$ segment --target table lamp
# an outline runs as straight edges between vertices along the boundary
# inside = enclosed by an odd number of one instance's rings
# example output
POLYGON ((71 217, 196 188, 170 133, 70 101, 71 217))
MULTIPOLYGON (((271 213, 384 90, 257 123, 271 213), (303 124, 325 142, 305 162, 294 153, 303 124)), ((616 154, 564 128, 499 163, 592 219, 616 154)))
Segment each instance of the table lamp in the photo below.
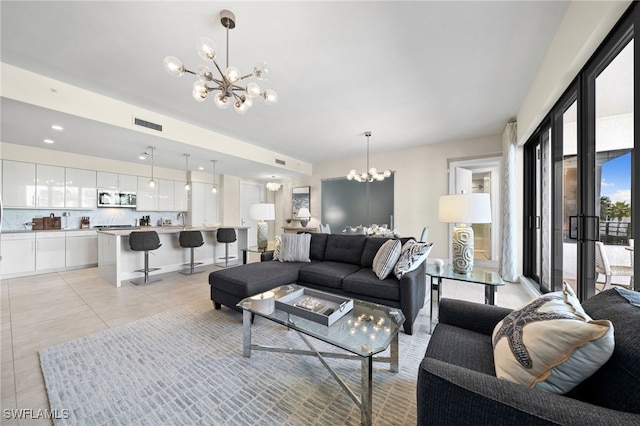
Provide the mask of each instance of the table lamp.
POLYGON ((268 242, 268 227, 266 220, 275 220, 275 208, 274 204, 269 204, 261 203, 259 204, 253 204, 250 206, 249 213, 251 219, 257 220, 257 245, 259 250, 266 250, 268 242))
POLYGON ((298 209, 297 216, 298 220, 299 220, 302 227, 306 227, 308 223, 311 216, 309 209, 305 207, 298 209))
POLYGON ((490 197, 488 193, 478 193, 466 194, 461 194, 439 196, 439 221, 458 224, 454 228, 452 242, 452 264, 454 273, 469 275, 473 271, 474 253, 474 235, 473 230, 470 225, 473 223, 491 223, 491 212, 490 197))

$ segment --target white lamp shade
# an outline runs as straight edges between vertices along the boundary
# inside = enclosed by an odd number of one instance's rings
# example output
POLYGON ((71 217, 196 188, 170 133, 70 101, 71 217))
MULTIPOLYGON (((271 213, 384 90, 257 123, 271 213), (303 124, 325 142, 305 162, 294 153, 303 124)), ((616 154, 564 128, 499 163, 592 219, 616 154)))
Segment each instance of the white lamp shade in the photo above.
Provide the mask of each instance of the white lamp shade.
POLYGON ((259 204, 252 204, 249 209, 249 214, 251 219, 258 220, 275 220, 275 208, 274 204, 269 204, 261 203, 259 204))
POLYGON ((470 194, 460 194, 440 196, 439 203, 439 222, 472 224, 473 223, 491 223, 491 210, 490 195, 486 193, 474 193, 470 194))
POLYGON ((305 207, 301 208, 300 208, 297 213, 297 218, 310 218, 311 216, 309 209, 305 207))

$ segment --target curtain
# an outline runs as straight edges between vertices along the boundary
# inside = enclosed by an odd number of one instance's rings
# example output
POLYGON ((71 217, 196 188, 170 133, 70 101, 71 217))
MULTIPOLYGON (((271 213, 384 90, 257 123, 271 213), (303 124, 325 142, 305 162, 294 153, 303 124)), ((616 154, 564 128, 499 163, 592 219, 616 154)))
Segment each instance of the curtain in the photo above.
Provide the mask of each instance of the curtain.
POLYGON ((503 199, 502 222, 503 227, 502 246, 502 254, 500 260, 500 273, 503 279, 510 282, 517 282, 517 241, 516 234, 517 230, 516 209, 517 198, 516 187, 517 183, 516 176, 517 124, 514 122, 507 124, 503 134, 503 199))

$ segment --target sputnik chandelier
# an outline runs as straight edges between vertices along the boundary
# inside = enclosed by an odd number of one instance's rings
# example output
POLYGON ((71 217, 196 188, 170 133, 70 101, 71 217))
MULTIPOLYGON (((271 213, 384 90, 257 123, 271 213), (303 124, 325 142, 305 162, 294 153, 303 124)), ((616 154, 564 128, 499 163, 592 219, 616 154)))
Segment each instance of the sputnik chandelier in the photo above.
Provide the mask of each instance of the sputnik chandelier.
POLYGON ((347 180, 355 180, 358 182, 365 182, 382 181, 386 178, 391 176, 391 170, 385 170, 381 173, 374 167, 369 168, 369 138, 371 135, 371 131, 367 131, 363 134, 367 137, 367 168, 365 172, 359 173, 352 169, 347 176, 347 180))
MULTIPOLYGON (((271 182, 267 182, 266 187, 269 191, 273 191, 274 192, 280 189, 282 185, 280 183, 273 181, 269 181, 271 182)), ((272 176, 273 179, 275 179, 275 176, 272 176)))
POLYGON ((213 62, 220 77, 215 77, 210 68, 204 65, 197 67, 196 71, 187 70, 179 59, 173 56, 169 56, 164 59, 164 67, 168 74, 179 77, 186 73, 195 75, 199 78, 193 85, 192 95, 196 101, 201 102, 205 100, 210 92, 214 92, 214 103, 221 109, 227 109, 232 103, 238 113, 243 114, 252 106, 254 97, 262 97, 265 103, 269 105, 276 103, 278 98, 274 90, 268 89, 263 92, 257 82, 249 82, 244 87, 238 84, 241 81, 253 76, 262 81, 267 79, 270 72, 265 61, 255 65, 252 73, 243 75, 237 67, 229 65, 229 30, 236 27, 236 17, 230 10, 222 10, 220 14, 220 22, 226 29, 226 69, 224 73, 216 61, 217 49, 215 42, 205 37, 199 38, 196 43, 196 51, 203 60, 213 62))

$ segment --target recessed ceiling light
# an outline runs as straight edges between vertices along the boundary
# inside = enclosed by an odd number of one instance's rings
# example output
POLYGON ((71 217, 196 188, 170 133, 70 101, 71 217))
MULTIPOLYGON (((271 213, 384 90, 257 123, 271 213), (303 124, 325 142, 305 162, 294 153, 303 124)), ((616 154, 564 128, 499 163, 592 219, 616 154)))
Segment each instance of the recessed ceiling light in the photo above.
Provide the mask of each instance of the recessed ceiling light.
POLYGON ((50 139, 44 139, 43 141, 48 144, 53 144, 54 142, 54 140, 50 139))
POLYGON ((204 170, 204 167, 201 166, 197 168, 200 170, 204 170))
POLYGON ((62 126, 55 124, 54 124, 50 126, 52 127, 51 128, 55 130, 60 131, 64 129, 62 126))
POLYGON ((145 160, 147 158, 143 155, 140 155, 138 158, 141 160, 145 160))

